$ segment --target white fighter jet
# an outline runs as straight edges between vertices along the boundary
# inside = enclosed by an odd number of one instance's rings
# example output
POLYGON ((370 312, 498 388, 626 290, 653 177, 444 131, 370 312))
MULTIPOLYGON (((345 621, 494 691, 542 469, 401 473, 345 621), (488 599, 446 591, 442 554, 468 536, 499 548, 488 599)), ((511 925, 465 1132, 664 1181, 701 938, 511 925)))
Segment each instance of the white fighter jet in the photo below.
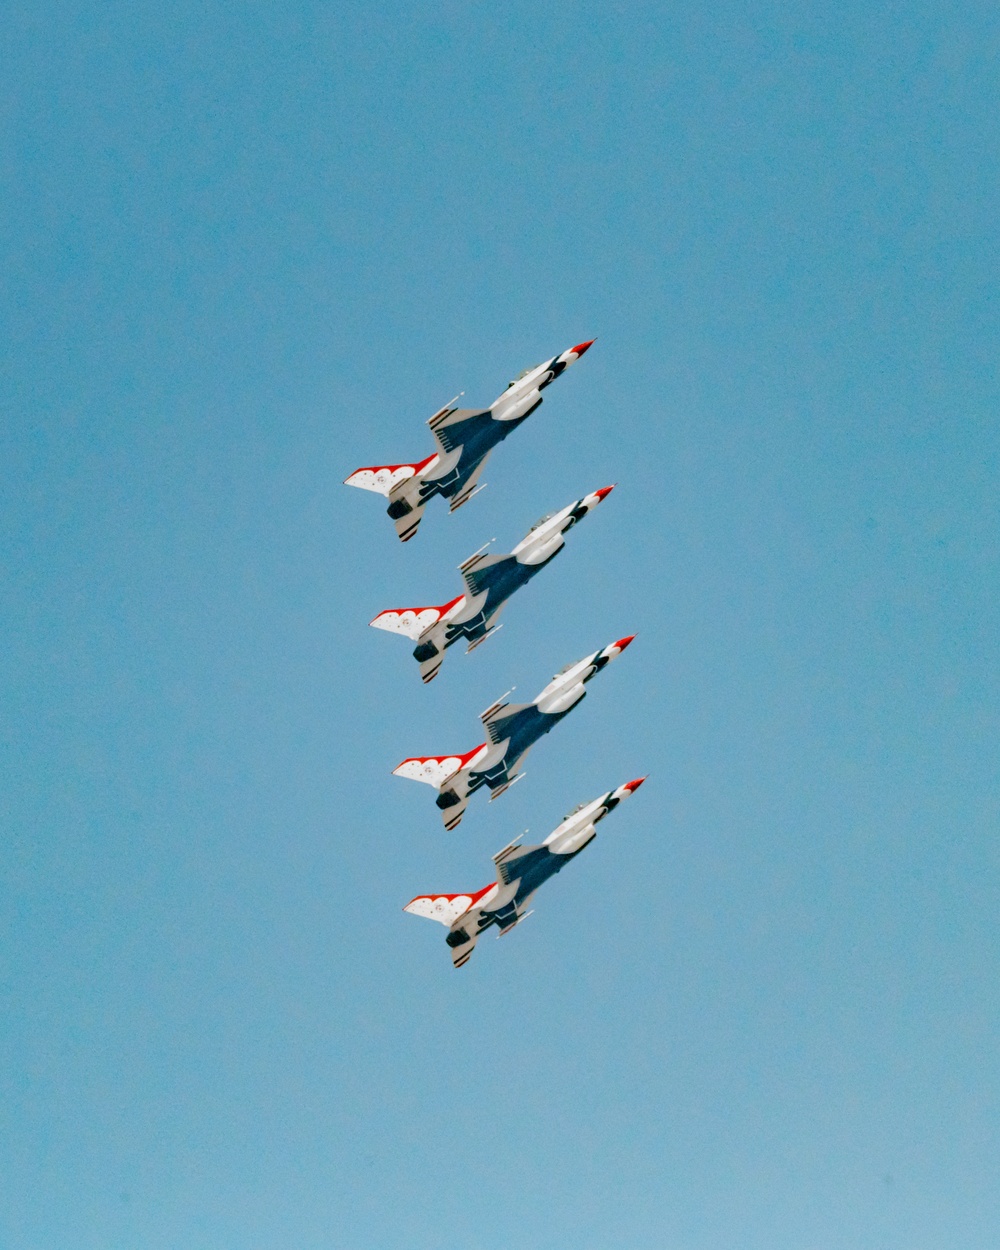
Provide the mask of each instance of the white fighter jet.
POLYGON ((490 452, 542 403, 542 391, 592 346, 593 340, 579 344, 519 375, 487 409, 460 409, 447 405, 428 419, 435 441, 435 452, 418 463, 364 467, 356 470, 345 480, 346 484, 383 494, 390 501, 387 510, 403 543, 415 535, 428 500, 437 494, 449 500, 450 512, 457 509, 476 493, 478 480, 490 452))
POLYGON ((439 791, 435 804, 442 810, 445 828, 451 830, 461 822, 470 794, 485 786, 491 791, 491 800, 497 797, 523 776, 518 770, 533 745, 571 711, 586 695, 584 685, 626 649, 635 636, 625 637, 562 669, 531 703, 509 704, 500 699, 480 715, 489 740, 466 753, 442 757, 415 757, 405 760, 393 770, 394 775, 427 783, 439 791))
POLYGON ((529 915, 528 905, 539 886, 559 871, 595 838, 597 823, 640 786, 644 777, 629 782, 589 803, 583 804, 569 814, 540 846, 523 846, 514 841, 494 856, 497 880, 479 890, 464 894, 442 894, 417 896, 402 910, 443 923, 449 930, 446 939, 456 969, 468 961, 479 938, 489 928, 495 925, 502 937, 529 915))
POLYGON ((412 653, 419 663, 422 681, 427 683, 437 675, 448 647, 463 639, 467 641, 467 652, 471 652, 501 627, 496 621, 501 609, 514 592, 527 583, 559 553, 565 544, 564 535, 610 494, 613 486, 596 490, 555 513, 542 518, 510 554, 486 554, 487 547, 482 548, 459 566, 467 591, 444 605, 384 610, 370 622, 370 626, 408 637, 418 644, 412 653))

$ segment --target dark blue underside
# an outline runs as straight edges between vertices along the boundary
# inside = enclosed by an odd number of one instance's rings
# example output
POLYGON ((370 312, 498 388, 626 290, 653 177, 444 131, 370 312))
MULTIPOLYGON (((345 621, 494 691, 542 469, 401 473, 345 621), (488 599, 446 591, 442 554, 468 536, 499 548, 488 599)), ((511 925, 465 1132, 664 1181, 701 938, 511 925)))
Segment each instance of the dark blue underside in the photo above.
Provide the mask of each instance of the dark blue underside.
POLYGON ((425 481, 420 487, 420 495, 425 501, 437 493, 451 499, 462 490, 483 459, 491 450, 508 436, 526 417, 508 421, 495 421, 487 412, 475 416, 452 427, 446 427, 452 447, 461 444, 462 448, 458 462, 451 472, 436 480, 425 481))
POLYGON ((487 593, 485 604, 476 616, 465 622, 451 624, 447 627, 445 644, 446 648, 463 637, 472 641, 484 635, 492 618, 502 605, 519 589, 530 581, 554 556, 538 565, 524 565, 512 556, 505 560, 489 566, 476 575, 476 586, 487 593))
POLYGON ((530 895, 580 853, 583 848, 566 855, 553 854, 546 847, 539 847, 512 861, 508 861, 508 870, 511 875, 520 878, 516 894, 504 907, 483 914, 478 925, 480 932, 493 925, 503 929, 512 924, 517 918, 517 912, 530 895))
POLYGON ((571 709, 554 714, 541 713, 532 705, 518 711, 505 720, 495 721, 494 730, 502 740, 509 739, 509 744, 503 760, 485 772, 470 772, 469 793, 485 785, 494 790, 509 781, 508 764, 517 761, 523 753, 556 725, 571 709))

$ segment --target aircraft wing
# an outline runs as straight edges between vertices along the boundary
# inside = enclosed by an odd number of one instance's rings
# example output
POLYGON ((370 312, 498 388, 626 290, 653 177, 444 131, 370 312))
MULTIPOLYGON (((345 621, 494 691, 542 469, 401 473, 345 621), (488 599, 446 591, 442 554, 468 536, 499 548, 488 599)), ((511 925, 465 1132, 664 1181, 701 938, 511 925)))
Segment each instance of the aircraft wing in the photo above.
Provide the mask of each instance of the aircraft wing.
POLYGON ((524 861, 535 855, 538 851, 547 851, 542 845, 522 845, 515 840, 496 854, 493 858, 496 866, 498 887, 502 888, 522 877, 522 869, 524 861))
POLYGON ((492 420, 490 408, 483 410, 454 408, 446 406, 432 416, 428 422, 438 449, 442 454, 464 445, 470 434, 485 423, 492 420))
POLYGON ((518 563, 515 556, 504 554, 484 554, 468 561, 459 568, 470 597, 474 597, 489 589, 510 566, 518 563))
POLYGON ((515 704, 499 702, 481 714, 481 719, 490 740, 496 746, 511 736, 510 730, 517 719, 528 717, 533 713, 537 715, 537 709, 533 703, 515 704))

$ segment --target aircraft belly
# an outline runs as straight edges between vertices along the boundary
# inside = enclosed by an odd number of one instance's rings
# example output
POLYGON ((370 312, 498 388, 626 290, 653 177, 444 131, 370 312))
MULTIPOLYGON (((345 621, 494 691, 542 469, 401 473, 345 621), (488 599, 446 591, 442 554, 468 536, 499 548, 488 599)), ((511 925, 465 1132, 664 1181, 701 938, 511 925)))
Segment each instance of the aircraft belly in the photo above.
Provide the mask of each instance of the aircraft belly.
POLYGON ((539 848, 525 856, 523 861, 516 863, 516 870, 520 875, 514 902, 521 904, 546 881, 561 870, 564 865, 568 861, 568 857, 553 854, 545 848, 539 848))
POLYGON ((448 473, 437 473, 432 490, 451 500, 460 493, 489 452, 511 432, 524 418, 509 422, 497 421, 486 413, 455 428, 455 438, 461 437, 462 442, 454 447, 458 457, 448 473))
POLYGON ((457 466, 460 474, 468 475, 475 467, 505 436, 504 425, 485 415, 468 424, 471 428, 463 429, 460 455, 457 466))
POLYGON ((531 579, 541 566, 536 567, 524 565, 514 560, 510 565, 497 566, 496 572, 489 583, 487 603, 488 609, 495 610, 531 579))
POLYGON ((540 712, 533 706, 516 715, 512 724, 504 726, 504 732, 509 734, 509 744, 507 758, 513 760, 518 758, 543 736, 551 730, 566 713, 550 714, 540 712))
POLYGON ((479 923, 480 931, 493 923, 502 929, 508 927, 515 919, 519 910, 523 907, 540 886, 562 869, 574 855, 564 856, 552 854, 542 846, 515 861, 518 875, 511 884, 498 907, 493 899, 488 910, 484 909, 479 923))
POLYGON ((449 646, 460 639, 466 639, 471 642, 484 636, 488 627, 488 619, 485 612, 481 611, 465 621, 450 623, 448 627, 448 639, 446 645, 449 646))

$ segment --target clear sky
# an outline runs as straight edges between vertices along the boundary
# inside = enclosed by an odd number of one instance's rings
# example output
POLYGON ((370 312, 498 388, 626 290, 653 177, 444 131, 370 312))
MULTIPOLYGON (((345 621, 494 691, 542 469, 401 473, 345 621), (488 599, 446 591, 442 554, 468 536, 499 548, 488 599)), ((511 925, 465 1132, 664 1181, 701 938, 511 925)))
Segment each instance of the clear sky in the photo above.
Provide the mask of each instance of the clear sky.
POLYGON ((261 5, 37 2, 6 11, 0 99, 1 494, 0 1246, 5 1250, 496 1250, 559 1250, 994 1250, 1000 1243, 1000 1052, 997 306, 1000 22, 995 4, 857 3, 261 5), (458 391, 487 404, 519 370, 594 335, 599 342, 487 466, 488 489, 454 517, 434 503, 415 542, 400 546, 377 498, 340 485, 355 466, 427 456, 426 417, 458 391), (460 591, 456 565, 489 538, 508 549, 538 516, 612 481, 620 487, 506 613, 503 633, 422 688, 405 641, 366 627, 380 608, 445 602, 460 591), (512 685, 530 699, 559 667, 628 632, 638 641, 531 757, 523 783, 446 835, 429 789, 389 775, 404 756, 466 750, 481 741, 478 712, 512 685), (534 918, 454 972, 440 927, 400 912, 413 894, 486 885, 493 853, 528 825, 538 841, 578 802, 646 772, 650 781, 536 902, 534 918))

